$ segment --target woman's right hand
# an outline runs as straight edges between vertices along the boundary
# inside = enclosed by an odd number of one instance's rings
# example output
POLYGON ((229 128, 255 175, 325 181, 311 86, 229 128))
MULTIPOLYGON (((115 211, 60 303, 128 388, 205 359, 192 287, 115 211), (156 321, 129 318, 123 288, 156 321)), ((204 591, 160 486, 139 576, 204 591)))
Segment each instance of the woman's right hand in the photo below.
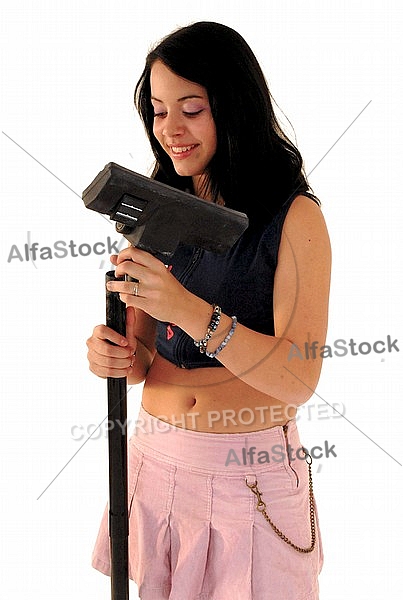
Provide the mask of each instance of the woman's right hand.
MULTIPOLYGON (((128 377, 131 373, 137 347, 137 341, 135 335, 128 335, 125 337, 105 325, 97 325, 94 329, 92 335, 86 342, 88 349, 87 357, 89 362, 89 369, 96 375, 102 378, 112 377, 113 378, 119 378, 128 377)), ((135 315, 133 309, 127 311, 126 321, 127 331, 133 331, 135 315)))

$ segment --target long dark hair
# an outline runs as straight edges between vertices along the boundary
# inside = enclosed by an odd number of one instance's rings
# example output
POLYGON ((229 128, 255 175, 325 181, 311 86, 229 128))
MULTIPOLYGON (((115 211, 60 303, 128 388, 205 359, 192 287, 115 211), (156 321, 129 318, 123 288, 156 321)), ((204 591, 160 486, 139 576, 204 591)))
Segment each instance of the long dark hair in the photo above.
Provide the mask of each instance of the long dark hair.
POLYGON ((193 189, 191 178, 177 175, 170 158, 162 148, 153 134, 153 108, 151 103, 150 72, 154 61, 160 60, 177 75, 204 87, 207 91, 217 134, 217 150, 207 169, 207 185, 214 202, 221 195, 227 207, 246 213, 250 219, 269 220, 286 200, 296 192, 306 192, 320 204, 319 200, 311 193, 304 170, 301 154, 282 130, 274 113, 271 95, 262 71, 254 54, 242 36, 229 27, 213 22, 198 22, 173 32, 162 40, 148 54, 144 70, 135 88, 135 104, 145 127, 156 161, 152 177, 180 189, 193 189))

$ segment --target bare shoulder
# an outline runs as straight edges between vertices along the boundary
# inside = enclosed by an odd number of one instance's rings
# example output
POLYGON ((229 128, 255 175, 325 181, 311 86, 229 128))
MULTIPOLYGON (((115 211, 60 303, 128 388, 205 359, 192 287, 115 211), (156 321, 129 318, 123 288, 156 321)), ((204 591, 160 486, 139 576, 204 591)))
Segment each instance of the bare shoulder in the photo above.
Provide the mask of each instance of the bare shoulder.
POLYGON ((328 233, 321 207, 308 197, 299 194, 294 200, 288 211, 283 227, 279 248, 274 291, 274 311, 277 336, 282 336, 286 330, 292 340, 306 341, 308 334, 316 340, 324 339, 326 328, 331 272, 331 247, 328 233))
POLYGON ((330 253, 330 242, 326 224, 321 207, 309 197, 302 195, 297 195, 293 201, 289 209, 284 223, 283 230, 289 242, 295 241, 292 247, 304 249, 310 246, 315 247, 316 252, 321 246, 323 251, 327 248, 330 253))

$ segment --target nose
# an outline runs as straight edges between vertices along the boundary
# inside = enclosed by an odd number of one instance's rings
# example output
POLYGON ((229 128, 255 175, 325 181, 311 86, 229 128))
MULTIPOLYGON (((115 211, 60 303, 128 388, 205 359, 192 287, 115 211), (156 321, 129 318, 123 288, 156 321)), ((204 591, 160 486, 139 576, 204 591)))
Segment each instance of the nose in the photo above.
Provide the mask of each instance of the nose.
POLYGON ((172 137, 180 135, 184 133, 185 128, 182 119, 179 115, 171 113, 167 113, 164 119, 162 132, 164 136, 168 137, 172 137))

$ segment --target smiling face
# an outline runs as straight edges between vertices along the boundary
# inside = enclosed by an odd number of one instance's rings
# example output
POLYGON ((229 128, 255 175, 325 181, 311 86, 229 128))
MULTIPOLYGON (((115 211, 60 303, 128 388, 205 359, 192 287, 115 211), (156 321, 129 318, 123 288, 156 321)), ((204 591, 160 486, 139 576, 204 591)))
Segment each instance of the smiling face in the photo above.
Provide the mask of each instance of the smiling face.
POLYGON ((151 90, 151 100, 154 110, 154 118, 153 133, 160 144, 170 157, 176 171, 180 176, 192 176, 196 195, 201 189, 201 185, 205 171, 216 151, 217 143, 215 123, 212 116, 206 88, 180 77, 158 60, 152 65, 150 78, 151 90))

